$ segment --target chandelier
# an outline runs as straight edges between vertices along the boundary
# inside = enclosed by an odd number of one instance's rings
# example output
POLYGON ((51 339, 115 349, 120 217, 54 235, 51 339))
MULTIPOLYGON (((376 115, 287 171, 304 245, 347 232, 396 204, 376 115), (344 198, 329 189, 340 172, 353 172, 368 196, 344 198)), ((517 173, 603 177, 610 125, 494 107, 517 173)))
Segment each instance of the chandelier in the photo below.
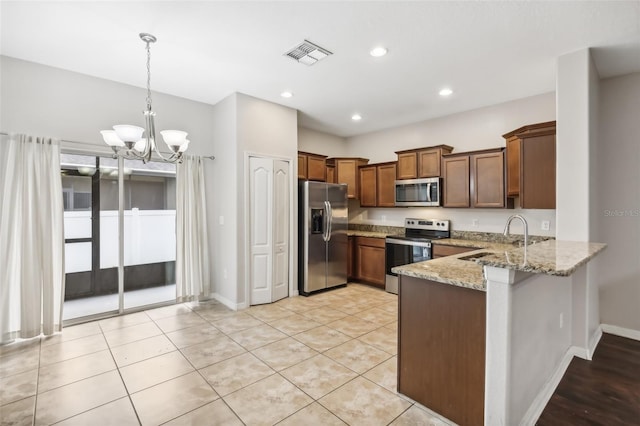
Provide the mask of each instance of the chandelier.
POLYGON ((104 130, 100 131, 106 144, 111 146, 116 156, 121 156, 128 159, 142 159, 143 163, 149 162, 154 151, 162 161, 173 163, 182 161, 182 154, 188 148, 187 132, 179 130, 165 130, 160 132, 165 142, 171 151, 170 155, 165 157, 157 147, 155 133, 155 114, 152 110, 152 103, 150 83, 151 79, 150 64, 151 55, 150 44, 156 42, 156 37, 146 33, 140 33, 139 37, 146 44, 147 58, 147 86, 146 109, 143 113, 145 118, 145 127, 130 125, 114 125, 112 130, 104 130), (143 138, 143 132, 146 137, 143 138))

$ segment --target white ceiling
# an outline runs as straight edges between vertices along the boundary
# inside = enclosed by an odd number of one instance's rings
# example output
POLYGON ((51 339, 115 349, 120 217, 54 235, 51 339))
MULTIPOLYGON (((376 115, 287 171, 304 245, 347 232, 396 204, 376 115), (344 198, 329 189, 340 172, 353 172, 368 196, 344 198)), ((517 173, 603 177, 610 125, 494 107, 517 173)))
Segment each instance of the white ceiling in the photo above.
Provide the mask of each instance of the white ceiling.
POLYGON ((153 33, 159 40, 152 48, 152 90, 214 104, 236 91, 298 109, 301 126, 343 136, 351 136, 555 90, 556 57, 577 50, 593 46, 595 62, 602 78, 640 70, 640 1, 570 1, 512 2, 398 1, 260 2, 169 1, 118 2, 2 1, 0 5, 1 38, 0 54, 143 87, 146 83, 144 44, 137 38, 140 32, 153 33), (305 38, 333 52, 332 56, 309 68, 282 55, 305 38), (379 59, 369 56, 369 50, 379 44, 389 48, 388 55, 379 59), (449 85, 455 93, 447 99, 438 96, 439 89, 449 85), (279 96, 284 89, 294 92, 294 98, 284 99, 279 96), (352 123, 350 116, 357 111, 364 119, 352 123))

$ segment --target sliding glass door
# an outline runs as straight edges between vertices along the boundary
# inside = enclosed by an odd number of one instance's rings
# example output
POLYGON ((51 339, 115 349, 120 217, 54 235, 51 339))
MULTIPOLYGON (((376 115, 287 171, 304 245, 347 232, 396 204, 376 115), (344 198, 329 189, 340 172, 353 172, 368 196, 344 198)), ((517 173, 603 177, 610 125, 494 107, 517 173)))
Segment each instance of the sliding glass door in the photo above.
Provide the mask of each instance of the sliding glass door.
POLYGON ((64 313, 65 320, 119 313, 133 309, 160 303, 175 302, 175 165, 151 162, 144 165, 141 161, 127 161, 122 164, 110 157, 62 154, 61 163, 65 216, 65 263, 66 283, 64 313), (120 238, 124 242, 121 256, 120 249, 120 238), (124 184, 120 187, 120 175, 124 184), (124 226, 119 226, 122 217, 124 226))

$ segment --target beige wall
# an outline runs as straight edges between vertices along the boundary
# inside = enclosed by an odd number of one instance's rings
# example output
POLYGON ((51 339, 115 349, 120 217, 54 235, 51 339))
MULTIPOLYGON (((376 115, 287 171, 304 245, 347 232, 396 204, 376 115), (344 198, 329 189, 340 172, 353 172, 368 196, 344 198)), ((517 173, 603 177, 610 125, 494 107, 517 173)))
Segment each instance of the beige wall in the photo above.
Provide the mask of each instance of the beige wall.
POLYGON ((597 204, 593 210, 594 234, 592 239, 609 244, 607 248, 601 255, 594 272, 600 287, 600 314, 602 323, 630 329, 640 333, 640 166, 640 146, 638 139, 640 132, 640 72, 600 81, 599 144, 596 152, 597 166, 591 178, 598 193, 597 204))
POLYGON ((298 150, 311 153, 315 153, 332 157, 340 157, 347 156, 348 154, 346 139, 341 137, 322 132, 317 131, 310 129, 299 127, 298 130, 298 150))

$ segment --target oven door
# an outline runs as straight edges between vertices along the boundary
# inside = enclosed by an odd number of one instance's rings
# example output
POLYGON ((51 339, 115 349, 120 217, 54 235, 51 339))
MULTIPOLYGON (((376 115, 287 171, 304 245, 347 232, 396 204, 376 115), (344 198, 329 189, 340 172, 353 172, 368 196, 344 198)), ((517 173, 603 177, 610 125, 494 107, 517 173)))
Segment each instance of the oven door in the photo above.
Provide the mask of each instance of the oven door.
POLYGON ((385 287, 386 291, 397 294, 398 290, 398 280, 397 275, 390 270, 394 267, 429 260, 432 258, 431 247, 431 242, 406 240, 401 239, 387 238, 385 252, 386 274, 385 287))

